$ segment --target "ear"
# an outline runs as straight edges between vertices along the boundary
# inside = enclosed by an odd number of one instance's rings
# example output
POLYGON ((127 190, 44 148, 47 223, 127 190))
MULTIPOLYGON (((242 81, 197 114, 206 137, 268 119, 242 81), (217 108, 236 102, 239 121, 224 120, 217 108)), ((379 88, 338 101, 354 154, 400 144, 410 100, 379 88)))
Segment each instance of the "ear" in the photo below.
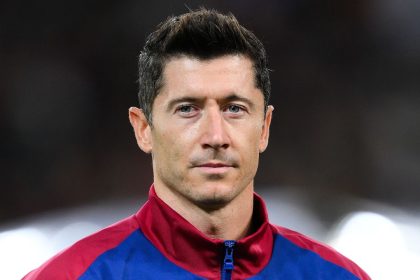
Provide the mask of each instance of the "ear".
POLYGON ((151 128, 143 111, 136 107, 129 107, 129 119, 134 131, 137 143, 141 150, 142 150, 146 153, 151 153, 152 149, 152 141, 151 128))
POLYGON ((269 137, 269 132, 272 116, 272 115, 274 108, 273 106, 269 105, 266 112, 263 126, 259 144, 259 152, 261 153, 265 151, 268 145, 269 137))

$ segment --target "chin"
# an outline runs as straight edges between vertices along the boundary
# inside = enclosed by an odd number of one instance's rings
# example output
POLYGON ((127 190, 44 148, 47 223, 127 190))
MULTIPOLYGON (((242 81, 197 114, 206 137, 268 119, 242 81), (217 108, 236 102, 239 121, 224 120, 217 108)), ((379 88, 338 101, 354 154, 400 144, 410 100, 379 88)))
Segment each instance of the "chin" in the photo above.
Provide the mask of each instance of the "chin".
POLYGON ((234 199, 235 195, 235 191, 233 186, 224 184, 217 184, 212 183, 208 184, 202 184, 202 188, 203 188, 200 192, 196 193, 194 200, 195 200, 197 204, 211 208, 213 206, 217 208, 222 207, 227 204, 234 199))
POLYGON ((199 207, 208 210, 216 210, 222 208, 228 204, 231 200, 227 199, 223 197, 217 197, 209 198, 211 197, 205 198, 203 197, 195 201, 196 205, 199 205, 199 207))

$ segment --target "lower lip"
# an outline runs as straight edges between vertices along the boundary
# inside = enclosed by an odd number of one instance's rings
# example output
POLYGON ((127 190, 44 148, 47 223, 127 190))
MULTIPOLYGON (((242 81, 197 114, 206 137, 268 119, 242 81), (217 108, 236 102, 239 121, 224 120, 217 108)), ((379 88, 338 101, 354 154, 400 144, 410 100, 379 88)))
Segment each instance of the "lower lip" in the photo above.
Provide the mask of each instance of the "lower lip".
POLYGON ((227 172, 233 167, 228 166, 218 167, 213 167, 199 166, 201 167, 196 167, 202 172, 208 174, 222 174, 227 172))

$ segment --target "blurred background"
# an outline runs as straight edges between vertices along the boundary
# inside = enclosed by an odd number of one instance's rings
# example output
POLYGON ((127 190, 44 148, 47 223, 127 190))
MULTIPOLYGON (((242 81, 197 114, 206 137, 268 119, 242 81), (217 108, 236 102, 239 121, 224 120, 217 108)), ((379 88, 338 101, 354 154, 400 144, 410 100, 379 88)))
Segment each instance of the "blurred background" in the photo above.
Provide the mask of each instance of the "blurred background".
POLYGON ((268 53, 272 82, 272 103, 275 107, 269 148, 262 156, 255 188, 267 199, 272 220, 282 225, 298 230, 330 244, 357 262, 376 279, 420 279, 420 205, 420 1, 365 0, 201 1, 94 1, 14 1, 2 0, 0 6, 0 247, 0 279, 18 279, 56 252, 81 237, 136 211, 146 198, 152 179, 151 159, 138 149, 128 121, 128 107, 137 105, 137 57, 148 35, 164 18, 202 6, 232 13, 262 40, 268 53))

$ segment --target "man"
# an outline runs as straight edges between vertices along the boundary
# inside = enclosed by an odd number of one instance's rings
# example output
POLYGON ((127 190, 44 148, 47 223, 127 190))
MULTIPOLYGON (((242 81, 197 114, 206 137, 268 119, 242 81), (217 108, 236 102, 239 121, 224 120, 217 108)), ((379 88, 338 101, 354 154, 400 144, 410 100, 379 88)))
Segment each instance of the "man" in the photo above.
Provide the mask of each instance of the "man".
POLYGON ((254 191, 253 180, 257 170, 259 156, 267 147, 273 107, 268 105, 270 83, 264 48, 254 34, 241 26, 233 16, 203 9, 166 20, 148 39, 139 59, 140 108, 129 108, 129 117, 139 146, 143 151, 152 155, 154 178, 147 203, 134 215, 78 242, 54 257, 38 269, 27 275, 26 279, 258 279, 370 279, 359 267, 332 249, 298 233, 269 223, 264 202, 254 191))

